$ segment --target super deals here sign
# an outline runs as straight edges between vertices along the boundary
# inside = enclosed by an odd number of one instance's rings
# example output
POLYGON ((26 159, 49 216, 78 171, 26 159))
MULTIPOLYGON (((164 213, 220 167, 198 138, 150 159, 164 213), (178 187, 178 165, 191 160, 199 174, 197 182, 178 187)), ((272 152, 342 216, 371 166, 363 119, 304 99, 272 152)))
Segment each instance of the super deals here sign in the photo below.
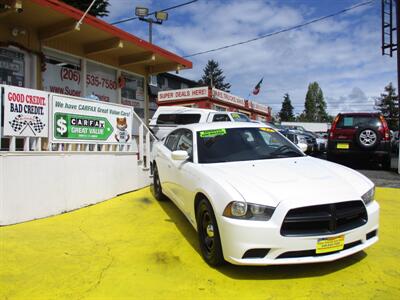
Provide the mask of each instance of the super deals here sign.
POLYGON ((4 88, 4 136, 27 137, 48 137, 48 105, 49 93, 41 91, 5 85, 4 88))
POLYGON ((52 95, 52 110, 53 120, 51 137, 53 142, 82 143, 115 144, 127 144, 131 142, 133 108, 126 106, 81 99, 59 95, 52 95))

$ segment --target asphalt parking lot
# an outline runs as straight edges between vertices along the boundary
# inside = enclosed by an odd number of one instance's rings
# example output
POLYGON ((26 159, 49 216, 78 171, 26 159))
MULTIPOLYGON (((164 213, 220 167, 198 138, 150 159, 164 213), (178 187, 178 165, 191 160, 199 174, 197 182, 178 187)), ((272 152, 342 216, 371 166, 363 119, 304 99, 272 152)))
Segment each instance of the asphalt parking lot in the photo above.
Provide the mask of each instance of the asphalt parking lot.
MULTIPOLYGON (((375 183, 376 186, 383 187, 400 188, 400 175, 397 171, 398 163, 398 158, 393 155, 391 165, 391 171, 382 170, 380 165, 376 163, 371 161, 359 160, 352 158, 353 159, 341 160, 339 163, 356 170, 360 172, 366 176, 375 183)), ((322 159, 326 159, 326 153, 321 155, 315 156, 322 159)))
POLYGON ((159 203, 154 199, 150 188, 123 195, 103 203, 53 217, 0 228, 1 253, 0 266, 0 299, 199 299, 400 299, 400 275, 398 259, 400 246, 399 231, 400 189, 377 188, 377 198, 381 206, 380 241, 365 251, 339 261, 329 263, 288 266, 244 267, 228 265, 215 269, 208 266, 201 257, 195 231, 176 207, 170 202, 159 203))

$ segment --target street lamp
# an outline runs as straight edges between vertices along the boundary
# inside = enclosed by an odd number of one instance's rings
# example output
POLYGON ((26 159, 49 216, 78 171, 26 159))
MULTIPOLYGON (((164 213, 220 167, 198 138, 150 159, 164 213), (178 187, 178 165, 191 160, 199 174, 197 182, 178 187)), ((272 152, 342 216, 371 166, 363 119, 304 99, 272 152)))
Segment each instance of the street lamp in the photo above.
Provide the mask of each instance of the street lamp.
POLYGON ((149 15, 149 9, 145 7, 136 7, 135 10, 135 14, 139 19, 139 20, 147 22, 149 25, 149 42, 152 43, 152 25, 155 24, 161 24, 168 19, 168 13, 164 11, 158 11, 154 13, 155 15, 155 19, 148 17, 149 15))

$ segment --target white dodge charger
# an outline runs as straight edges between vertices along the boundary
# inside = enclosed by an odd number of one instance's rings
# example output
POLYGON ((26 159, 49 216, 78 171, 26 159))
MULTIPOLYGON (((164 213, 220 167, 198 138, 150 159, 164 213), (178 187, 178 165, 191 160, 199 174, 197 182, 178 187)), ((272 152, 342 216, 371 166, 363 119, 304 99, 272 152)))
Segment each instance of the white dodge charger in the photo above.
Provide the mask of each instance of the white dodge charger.
POLYGON ((263 265, 309 263, 331 261, 347 256, 362 250, 378 241, 379 204, 374 200, 374 184, 363 175, 344 166, 307 156, 288 140, 273 129, 259 124, 222 122, 187 125, 179 127, 154 145, 152 161, 155 197, 160 200, 170 198, 187 218, 197 231, 202 255, 209 265, 219 265, 226 261, 240 265, 263 265))

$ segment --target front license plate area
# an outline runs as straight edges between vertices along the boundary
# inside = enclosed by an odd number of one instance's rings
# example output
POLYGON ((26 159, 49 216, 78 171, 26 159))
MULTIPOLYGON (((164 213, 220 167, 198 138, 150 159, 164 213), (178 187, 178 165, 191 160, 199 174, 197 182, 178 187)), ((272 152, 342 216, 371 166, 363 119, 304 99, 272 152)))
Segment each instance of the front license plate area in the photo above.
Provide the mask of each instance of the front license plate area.
POLYGON ((337 146, 337 149, 349 149, 349 144, 347 143, 339 143, 335 146, 337 146))
POLYGON ((344 235, 340 235, 342 236, 333 237, 318 239, 316 247, 316 254, 333 252, 343 250, 344 246, 344 235))

